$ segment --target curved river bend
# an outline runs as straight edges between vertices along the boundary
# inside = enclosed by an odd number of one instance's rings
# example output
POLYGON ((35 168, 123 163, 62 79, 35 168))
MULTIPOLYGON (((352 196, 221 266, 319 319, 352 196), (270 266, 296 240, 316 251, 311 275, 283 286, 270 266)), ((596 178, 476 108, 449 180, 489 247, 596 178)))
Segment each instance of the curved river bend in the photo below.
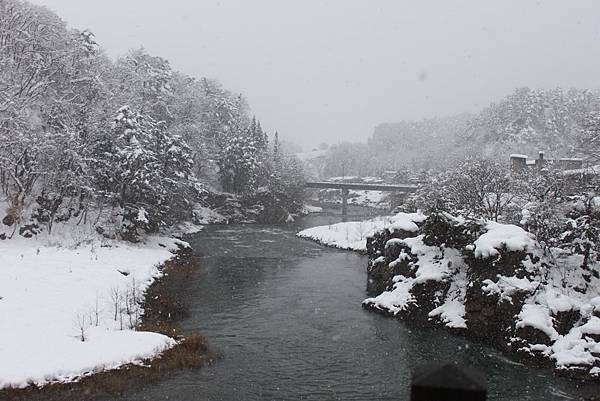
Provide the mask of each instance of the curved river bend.
POLYGON ((295 232, 302 228, 336 222, 340 217, 321 215, 303 218, 296 226, 279 228, 255 226, 212 226, 190 239, 198 259, 198 268, 190 280, 174 287, 189 308, 191 314, 182 324, 184 329, 198 331, 207 335, 212 348, 224 356, 209 367, 178 373, 123 399, 139 401, 146 400, 407 400, 411 373, 414 366, 431 361, 452 361, 476 366, 487 374, 491 400, 567 400, 600 393, 600 386, 580 383, 553 376, 549 370, 527 367, 512 361, 493 349, 449 334, 442 330, 416 328, 362 309, 361 302, 365 297, 366 257, 349 252, 329 249, 295 237, 295 232))

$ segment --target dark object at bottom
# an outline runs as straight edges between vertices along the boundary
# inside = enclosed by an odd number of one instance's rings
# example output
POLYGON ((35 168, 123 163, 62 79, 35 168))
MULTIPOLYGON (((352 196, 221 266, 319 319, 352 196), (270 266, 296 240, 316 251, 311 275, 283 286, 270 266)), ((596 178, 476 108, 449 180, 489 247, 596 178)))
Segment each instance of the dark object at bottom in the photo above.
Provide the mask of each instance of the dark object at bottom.
POLYGON ((416 369, 413 375, 411 385, 411 401, 485 401, 487 396, 487 387, 485 377, 480 373, 469 368, 452 364, 446 364, 442 365, 430 365, 422 366, 416 369))

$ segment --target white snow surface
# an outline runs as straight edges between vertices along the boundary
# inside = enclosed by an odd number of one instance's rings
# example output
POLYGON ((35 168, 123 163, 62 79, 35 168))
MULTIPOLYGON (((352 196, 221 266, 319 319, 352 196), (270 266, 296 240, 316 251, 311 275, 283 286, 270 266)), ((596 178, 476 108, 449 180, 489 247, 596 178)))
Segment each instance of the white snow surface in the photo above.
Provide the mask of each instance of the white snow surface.
POLYGON ((305 204, 304 206, 303 204, 302 214, 320 213, 323 211, 322 207, 305 204))
POLYGON ((226 223, 227 219, 219 213, 207 207, 199 205, 195 205, 193 212, 195 220, 198 224, 219 224, 226 223))
POLYGON ((556 340, 559 335, 553 326, 553 319, 548 308, 538 304, 524 304, 518 316, 518 320, 516 326, 517 328, 532 327, 544 332, 551 340, 556 340))
POLYGON ((501 224, 490 220, 486 225, 487 232, 483 234, 474 242, 475 248, 475 257, 480 258, 487 258, 495 256, 499 254, 498 250, 505 246, 510 251, 522 251, 535 248, 535 241, 532 235, 520 227, 509 224, 501 224))
POLYGON ((535 291, 540 284, 538 281, 531 281, 526 278, 518 278, 514 276, 505 277, 507 276, 498 275, 498 280, 495 282, 488 279, 483 281, 482 291, 485 293, 498 295, 500 300, 506 300, 512 303, 512 296, 519 292, 526 292, 531 293, 535 291))
POLYGON ((366 251, 366 240, 368 236, 372 236, 376 232, 385 228, 402 228, 408 231, 417 231, 418 227, 415 223, 424 221, 426 217, 421 213, 399 213, 393 216, 380 217, 364 221, 339 223, 327 226, 319 226, 300 231, 297 235, 304 238, 312 239, 326 245, 343 249, 362 251, 366 251))
POLYGON ((174 256, 171 251, 183 242, 163 237, 150 237, 145 244, 134 245, 117 241, 91 240, 72 248, 52 246, 45 240, 17 238, 0 242, 0 387, 23 387, 32 383, 40 385, 55 381, 70 381, 94 371, 110 369, 155 356, 176 343, 173 339, 157 333, 135 331, 126 327, 120 331, 120 321, 114 321, 114 305, 110 295, 117 289, 121 297, 133 288, 141 294, 159 273, 157 266, 174 256), (81 340, 80 324, 84 326, 85 341, 81 340))
POLYGON ((455 254, 454 259, 456 263, 453 267, 453 271, 451 272, 452 278, 450 281, 450 287, 444 303, 435 309, 429 312, 428 316, 431 318, 438 316, 445 325, 450 328, 467 328, 467 323, 465 319, 466 310, 465 305, 467 286, 467 270, 465 264, 460 262, 459 255, 455 254))
POLYGON ((395 315, 409 307, 411 304, 415 304, 416 300, 412 294, 411 290, 414 284, 414 279, 401 276, 396 276, 394 279, 395 282, 393 291, 385 291, 376 297, 366 299, 363 303, 369 304, 380 310, 385 310, 395 315))
POLYGON ((600 343, 594 340, 591 336, 600 334, 600 318, 593 316, 595 298, 586 301, 584 294, 576 293, 569 294, 561 293, 561 289, 550 286, 545 286, 540 290, 536 291, 535 295, 528 299, 519 314, 517 327, 531 326, 544 332, 551 340, 551 346, 546 346, 539 344, 530 344, 528 350, 541 352, 555 361, 556 366, 561 369, 568 369, 574 366, 591 366, 589 373, 595 375, 592 365, 600 360, 597 356, 600 352, 600 343), (567 333, 563 335, 559 334, 554 327, 555 321, 551 314, 568 311, 572 309, 579 310, 582 316, 582 322, 580 322, 567 333))
POLYGON ((382 207, 388 200, 388 193, 383 191, 354 190, 349 191, 348 203, 352 205, 371 207, 375 208, 382 207))
POLYGON ((178 224, 174 227, 165 231, 165 234, 171 236, 178 237, 195 234, 200 232, 204 229, 203 225, 196 224, 188 221, 189 222, 183 222, 178 224))
POLYGON ((442 321, 450 328, 467 328, 467 325, 464 316, 466 312, 465 310, 464 299, 463 301, 456 299, 449 299, 443 304, 430 312, 429 312, 428 316, 431 317, 439 316, 442 321))

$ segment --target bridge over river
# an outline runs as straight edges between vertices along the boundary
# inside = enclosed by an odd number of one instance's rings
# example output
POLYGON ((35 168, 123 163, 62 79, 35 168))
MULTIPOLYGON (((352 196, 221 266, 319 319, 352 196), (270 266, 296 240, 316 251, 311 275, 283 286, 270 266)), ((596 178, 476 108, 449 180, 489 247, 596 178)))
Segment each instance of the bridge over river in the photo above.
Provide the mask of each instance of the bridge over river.
MULTIPOLYGON (((379 191, 389 192, 395 194, 406 194, 414 192, 419 188, 419 184, 379 184, 357 183, 333 182, 305 182, 305 188, 324 189, 337 189, 341 190, 342 198, 342 215, 347 215, 348 209, 348 196, 350 190, 379 191)), ((393 203, 391 206, 394 207, 393 203)))

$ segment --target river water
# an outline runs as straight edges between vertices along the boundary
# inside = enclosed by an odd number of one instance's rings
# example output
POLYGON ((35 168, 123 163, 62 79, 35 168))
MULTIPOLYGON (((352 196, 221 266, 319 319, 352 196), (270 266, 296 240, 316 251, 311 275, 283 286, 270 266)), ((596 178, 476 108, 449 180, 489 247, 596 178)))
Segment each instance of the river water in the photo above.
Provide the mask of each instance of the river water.
POLYGON ((212 349, 222 354, 222 359, 207 367, 177 373, 123 399, 132 400, 407 400, 411 373, 414 367, 423 363, 452 361, 473 366, 487 374, 491 400, 569 400, 600 393, 600 386, 581 383, 553 376, 551 370, 527 367, 486 346, 449 334, 443 330, 418 328, 362 309, 361 302, 365 297, 366 257, 349 252, 329 249, 295 237, 297 231, 306 227, 333 223, 340 220, 339 216, 324 214, 303 218, 296 225, 277 228, 253 225, 237 226, 212 226, 190 239, 198 260, 198 268, 192 278, 176 288, 189 308, 190 315, 182 324, 185 330, 202 332, 208 336, 212 349))

